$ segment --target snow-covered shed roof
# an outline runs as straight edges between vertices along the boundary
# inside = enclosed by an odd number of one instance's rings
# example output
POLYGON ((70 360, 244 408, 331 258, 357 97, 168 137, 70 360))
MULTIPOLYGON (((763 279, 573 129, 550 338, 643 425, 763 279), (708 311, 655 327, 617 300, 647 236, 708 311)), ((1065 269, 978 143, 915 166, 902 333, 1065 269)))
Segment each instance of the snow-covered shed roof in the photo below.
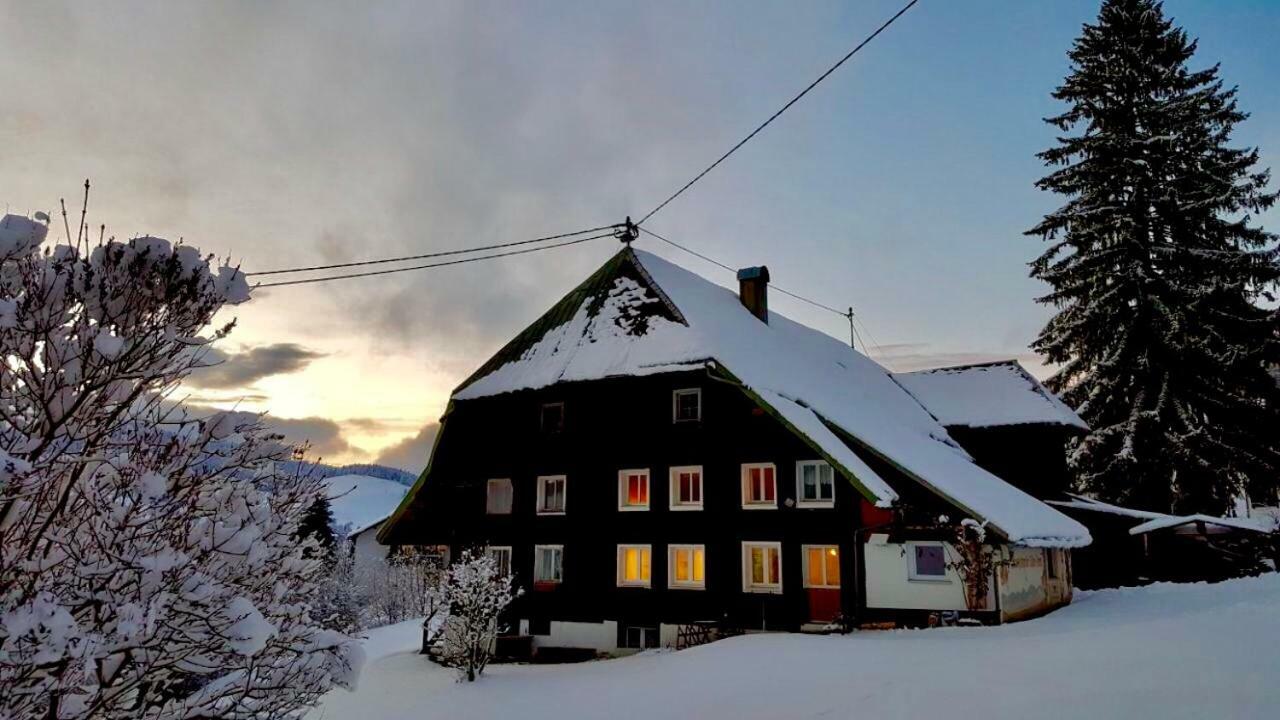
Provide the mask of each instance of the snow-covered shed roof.
POLYGON ((945 427, 993 427, 1032 424, 1066 426, 1088 431, 1088 426, 1073 411, 1015 360, 1007 360, 895 374, 895 378, 931 412, 945 427))
POLYGON ((334 525, 340 528, 345 526, 348 536, 354 536, 379 524, 392 514, 410 488, 394 481, 363 475, 340 475, 326 479, 327 493, 334 525))
POLYGON ((1182 516, 1123 507, 1080 495, 1071 495, 1069 500, 1058 501, 1052 500, 1047 502, 1055 506, 1134 518, 1143 521, 1129 529, 1129 535, 1140 535, 1159 530, 1197 523, 1253 532, 1268 533, 1277 530, 1271 517, 1246 518, 1224 517, 1196 514, 1182 516))
POLYGON ((885 507, 899 498, 893 488, 854 453, 846 440, 894 465, 955 506, 992 525, 1013 543, 1041 546, 1082 546, 1091 540, 1085 527, 977 466, 949 436, 943 426, 881 366, 833 338, 769 310, 767 325, 743 307, 735 293, 650 253, 626 248, 509 344, 455 391, 454 399, 464 400, 565 382, 650 374, 716 363, 850 479, 868 498, 885 507))

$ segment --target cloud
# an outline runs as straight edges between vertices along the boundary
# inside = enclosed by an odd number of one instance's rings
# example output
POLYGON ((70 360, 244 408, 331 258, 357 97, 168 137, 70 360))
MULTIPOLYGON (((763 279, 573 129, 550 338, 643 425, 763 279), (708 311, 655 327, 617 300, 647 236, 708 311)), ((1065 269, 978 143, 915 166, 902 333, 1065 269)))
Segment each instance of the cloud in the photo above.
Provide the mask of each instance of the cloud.
MULTIPOLYGON (((346 440, 339 424, 329 419, 317 417, 291 418, 281 418, 268 414, 264 422, 268 427, 284 436, 286 442, 295 445, 309 444, 308 459, 319 460, 335 456, 342 456, 344 462, 351 462, 359 459, 363 452, 346 440)), ((237 419, 249 420, 258 414, 242 411, 225 411, 212 407, 188 402, 182 405, 189 417, 200 418, 220 412, 227 412, 237 419)))
POLYGON ((301 370, 314 360, 324 357, 324 353, 309 349, 296 343, 277 343, 273 344, 251 347, 238 353, 229 353, 212 347, 204 359, 209 366, 195 371, 187 381, 191 386, 214 389, 225 389, 245 387, 263 378, 274 375, 291 373, 301 370))
POLYGON ((398 468, 415 473, 421 472, 425 467, 430 455, 439 427, 438 422, 430 422, 415 435, 385 449, 377 456, 375 461, 380 464, 398 468))

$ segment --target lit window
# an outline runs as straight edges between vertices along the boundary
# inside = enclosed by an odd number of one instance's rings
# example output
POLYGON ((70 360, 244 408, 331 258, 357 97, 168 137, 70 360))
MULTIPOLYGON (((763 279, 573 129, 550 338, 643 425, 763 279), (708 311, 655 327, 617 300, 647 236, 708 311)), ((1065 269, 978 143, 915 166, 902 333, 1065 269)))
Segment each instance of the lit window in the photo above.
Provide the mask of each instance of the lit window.
POLYGON ((486 555, 494 560, 497 567, 498 573, 502 576, 510 575, 511 569, 512 548, 509 546, 491 546, 486 549, 486 555))
POLYGON ((671 545, 669 549, 668 565, 669 569, 669 587, 673 588, 696 589, 705 589, 705 547, 701 545, 671 545))
POLYGON ((803 547, 804 559, 804 586, 810 588, 840 588, 840 559, 838 546, 825 546, 807 545, 803 547))
POLYGON ((677 423, 686 422, 697 422, 701 420, 701 389, 697 388, 676 390, 673 394, 673 422, 677 423))
POLYGON ((552 585, 561 583, 563 579, 563 545, 539 545, 534 548, 535 553, 534 566, 534 585, 552 585))
POLYGON ((945 550, 941 543, 909 543, 909 578, 915 580, 947 581, 945 550))
POLYGON ((512 511, 513 491, 511 479, 489 479, 486 485, 486 514, 510 514, 512 511))
POLYGON ((565 406, 563 402, 558 402, 554 403, 546 403, 541 406, 541 417, 540 424, 543 432, 553 434, 560 433, 564 430, 565 416, 565 406))
POLYGON ((619 471, 619 510, 649 510, 649 470, 645 469, 634 469, 619 471))
POLYGON ((744 508, 753 509, 776 509, 776 469, 772 463, 758 463, 754 464, 743 464, 741 469, 742 477, 742 503, 744 508))
POLYGON ((766 593, 782 593, 781 568, 781 544, 776 542, 743 542, 743 588, 745 592, 766 593))
POLYGON ((688 466, 686 467, 671 467, 670 472, 670 507, 674 510, 697 510, 703 508, 702 479, 702 466, 688 466))
POLYGON ((565 475, 539 476, 538 481, 537 504, 537 514, 565 514, 565 501, 567 480, 565 475))
POLYGON ((618 545, 618 586, 651 587, 651 545, 618 545))
POLYGON ((801 507, 834 507, 834 475, 833 468, 826 461, 802 461, 797 463, 797 504, 801 507))

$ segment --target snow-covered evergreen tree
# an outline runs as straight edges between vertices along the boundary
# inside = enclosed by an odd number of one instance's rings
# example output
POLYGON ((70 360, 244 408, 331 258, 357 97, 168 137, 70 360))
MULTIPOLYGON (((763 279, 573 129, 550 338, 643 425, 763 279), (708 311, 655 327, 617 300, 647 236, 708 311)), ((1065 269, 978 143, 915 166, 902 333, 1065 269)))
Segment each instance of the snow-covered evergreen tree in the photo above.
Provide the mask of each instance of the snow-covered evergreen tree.
POLYGON ((278 472, 277 465, 291 451, 254 418, 224 412, 193 420, 169 397, 202 358, 202 347, 228 333, 233 323, 212 326, 219 309, 250 298, 245 276, 232 266, 213 267, 196 249, 149 237, 46 249, 44 223, 10 215, 0 220, 0 444, 0 718, 116 718, 294 718, 335 684, 352 685, 362 657, 358 643, 313 621, 308 608, 323 571, 322 561, 304 554, 314 543, 295 540, 300 520, 324 492, 323 482, 307 474, 278 472))
POLYGON ((329 500, 327 494, 321 494, 312 504, 303 516, 299 525, 297 536, 300 540, 310 538, 314 540, 321 553, 331 559, 335 549, 336 538, 333 526, 334 521, 329 500))
POLYGON ((1258 150, 1231 147, 1232 128, 1247 117, 1237 106, 1235 88, 1225 89, 1216 66, 1197 71, 1187 67, 1197 45, 1167 18, 1156 0, 1105 0, 1096 24, 1087 25, 1069 53, 1073 70, 1053 95, 1068 105, 1065 112, 1046 121, 1063 132, 1056 146, 1039 155, 1054 170, 1037 184, 1069 199, 1029 232, 1051 243, 1032 265, 1032 276, 1050 283, 1052 292, 1040 300, 1058 309, 1033 346, 1062 368, 1049 381, 1093 428, 1073 450, 1071 460, 1080 488, 1114 501, 1159 511, 1225 511, 1243 489, 1257 499, 1274 498, 1280 478, 1280 396, 1265 369, 1280 358, 1280 314, 1263 307, 1280 275, 1274 236, 1256 225, 1251 216, 1272 206, 1278 195, 1268 189, 1269 171, 1257 168, 1258 150))

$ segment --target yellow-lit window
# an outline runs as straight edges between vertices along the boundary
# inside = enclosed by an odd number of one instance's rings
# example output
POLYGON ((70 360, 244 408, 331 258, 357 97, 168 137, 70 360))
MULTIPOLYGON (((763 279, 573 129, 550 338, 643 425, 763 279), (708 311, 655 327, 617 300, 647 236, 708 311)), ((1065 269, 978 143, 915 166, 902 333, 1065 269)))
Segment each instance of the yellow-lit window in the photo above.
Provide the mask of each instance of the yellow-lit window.
POLYGON ((840 561, 839 548, 835 546, 828 546, 806 545, 804 549, 804 566, 805 587, 814 588, 840 588, 840 561))
POLYGON ((745 592, 774 593, 782 593, 781 566, 781 544, 776 542, 743 542, 743 588, 745 592))
POLYGON ((645 469, 635 469, 619 471, 619 510, 649 510, 649 471, 645 469))
POLYGON ((669 549, 669 588, 705 589, 705 547, 701 545, 672 545, 669 549))
POLYGON ((618 586, 651 587, 651 545, 618 545, 618 586))

